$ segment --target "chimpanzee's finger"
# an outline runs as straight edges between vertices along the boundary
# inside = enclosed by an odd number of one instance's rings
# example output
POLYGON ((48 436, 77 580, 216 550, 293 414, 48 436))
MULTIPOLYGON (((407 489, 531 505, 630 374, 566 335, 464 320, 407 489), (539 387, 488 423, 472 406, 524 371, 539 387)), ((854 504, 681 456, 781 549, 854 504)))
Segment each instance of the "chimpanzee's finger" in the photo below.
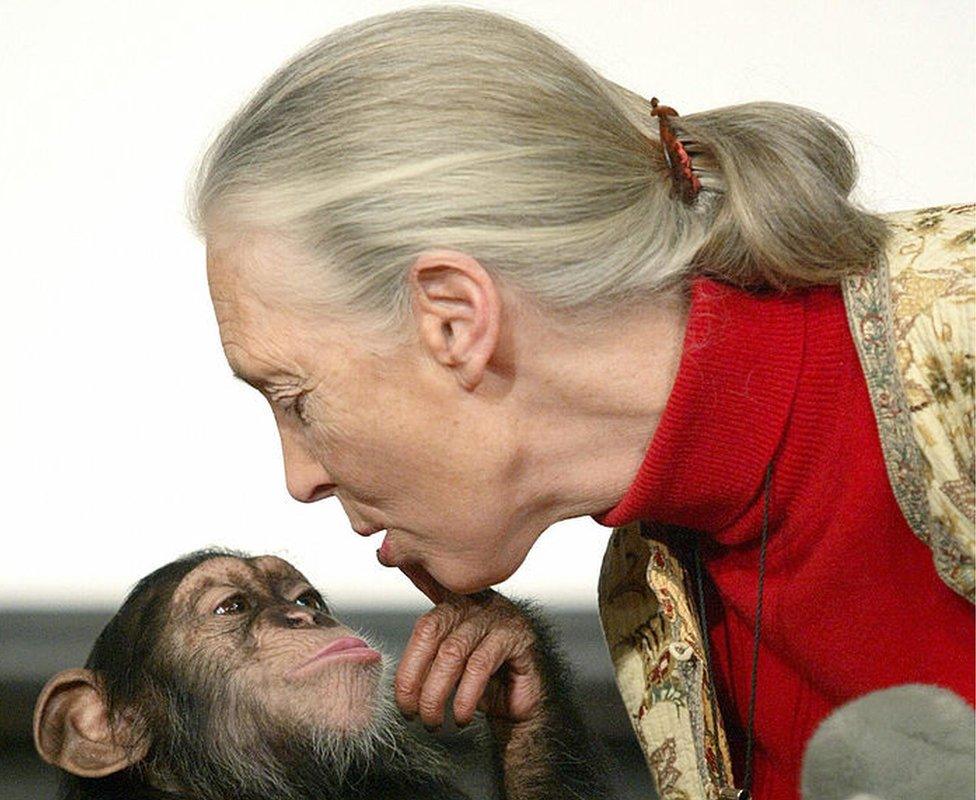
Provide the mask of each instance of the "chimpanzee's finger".
POLYGON ((455 695, 453 711, 455 720, 458 725, 466 725, 472 721, 479 702, 484 694, 491 678, 505 662, 511 654, 514 640, 511 634, 505 631, 491 631, 481 642, 478 647, 469 657, 455 695))
POLYGON ((405 564, 399 566, 400 571, 426 596, 435 604, 441 603, 449 593, 437 580, 433 578, 425 568, 417 564, 405 564))
POLYGON ((443 640, 463 619, 466 612, 459 603, 442 603, 419 618, 398 665, 394 681, 395 700, 403 713, 409 717, 416 716, 423 682, 443 640))
POLYGON ((424 679, 418 706, 420 717, 427 726, 440 726, 444 718, 444 708, 447 700, 465 669, 468 658, 478 646, 488 631, 489 624, 485 616, 477 614, 464 620, 444 638, 439 647, 435 658, 424 679))

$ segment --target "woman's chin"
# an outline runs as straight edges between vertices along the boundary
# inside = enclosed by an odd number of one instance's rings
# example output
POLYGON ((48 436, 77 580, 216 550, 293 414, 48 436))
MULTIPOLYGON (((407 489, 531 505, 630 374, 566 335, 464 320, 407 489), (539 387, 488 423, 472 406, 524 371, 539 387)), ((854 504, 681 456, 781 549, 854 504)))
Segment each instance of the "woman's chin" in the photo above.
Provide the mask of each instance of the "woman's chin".
POLYGON ((520 565, 521 561, 510 568, 496 568, 497 565, 489 564, 475 568, 470 565, 454 565, 433 563, 429 565, 425 565, 424 570, 435 584, 454 594, 472 594, 492 587, 508 579, 520 565))

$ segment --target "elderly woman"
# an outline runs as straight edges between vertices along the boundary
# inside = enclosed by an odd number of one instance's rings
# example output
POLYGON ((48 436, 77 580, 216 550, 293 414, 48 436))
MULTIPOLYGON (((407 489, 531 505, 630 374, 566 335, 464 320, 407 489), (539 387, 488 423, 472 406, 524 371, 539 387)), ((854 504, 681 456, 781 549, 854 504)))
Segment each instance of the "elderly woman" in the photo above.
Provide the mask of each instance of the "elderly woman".
MULTIPOLYGON (((289 492, 303 503, 336 496, 359 534, 385 533, 378 559, 405 572, 426 593, 477 591, 511 576, 545 528, 560 520, 587 514, 615 529, 601 572, 601 612, 622 695, 662 798, 797 797, 805 751, 809 796, 817 795, 818 764, 809 742, 820 724, 867 694, 911 683, 944 687, 894 702, 960 706, 973 703, 973 211, 959 206, 876 217, 849 202, 857 170, 847 139, 829 120, 801 108, 759 102, 683 116, 607 81, 559 45, 524 25, 484 12, 444 8, 404 12, 356 24, 318 41, 275 74, 230 122, 209 151, 199 178, 195 219, 208 244, 208 278, 225 351, 233 371, 268 397, 280 432, 289 492)), ((401 666, 397 693, 403 710, 438 724, 448 689, 468 663, 498 668, 505 654, 467 660, 481 644, 477 633, 441 649, 437 631, 421 623, 401 666)))

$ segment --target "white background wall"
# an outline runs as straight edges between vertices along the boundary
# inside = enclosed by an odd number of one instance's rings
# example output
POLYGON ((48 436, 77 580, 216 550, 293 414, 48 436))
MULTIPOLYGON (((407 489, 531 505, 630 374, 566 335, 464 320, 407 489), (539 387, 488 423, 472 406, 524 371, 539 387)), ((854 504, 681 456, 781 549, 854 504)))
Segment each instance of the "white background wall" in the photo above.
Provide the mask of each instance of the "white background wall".
MULTIPOLYGON (((399 573, 381 569, 372 556, 378 542, 353 535, 335 501, 303 507, 286 496, 272 416, 259 395, 231 378, 220 349, 205 284, 203 249, 184 221, 185 184, 204 144, 256 84, 306 42, 342 24, 409 4, 400 2, 182 0, 130 2, 1 1, 0 6, 0 537, 0 606, 114 604, 137 577, 175 555, 211 542, 290 556, 340 604, 423 604, 399 573)), ((785 2, 781 0, 609 2, 482 2, 480 6, 513 14, 556 37, 619 83, 688 112, 758 98, 817 107, 845 126, 855 138, 863 165, 860 199, 880 211, 974 199, 974 16, 972 0, 785 2)), ((563 523, 544 536, 509 588, 554 602, 592 604, 606 530, 587 519, 563 523)))

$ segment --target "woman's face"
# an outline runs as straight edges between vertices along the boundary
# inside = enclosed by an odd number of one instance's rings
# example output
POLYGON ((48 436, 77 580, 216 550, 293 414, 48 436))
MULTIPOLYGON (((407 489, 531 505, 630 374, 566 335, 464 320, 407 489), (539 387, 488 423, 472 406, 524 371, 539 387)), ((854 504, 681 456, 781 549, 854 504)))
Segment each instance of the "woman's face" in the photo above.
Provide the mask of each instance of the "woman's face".
POLYGON ((501 581, 513 573, 547 523, 518 503, 519 461, 516 416, 495 398, 491 401, 465 389, 410 336, 405 344, 379 346, 329 314, 320 301, 312 301, 314 281, 308 277, 303 297, 302 267, 278 241, 251 235, 232 243, 208 243, 208 277, 224 350, 233 371, 264 394, 270 404, 280 433, 288 491, 303 503, 336 496, 355 530, 364 536, 386 529, 380 560, 391 566, 421 567, 451 591, 470 592, 501 581))

